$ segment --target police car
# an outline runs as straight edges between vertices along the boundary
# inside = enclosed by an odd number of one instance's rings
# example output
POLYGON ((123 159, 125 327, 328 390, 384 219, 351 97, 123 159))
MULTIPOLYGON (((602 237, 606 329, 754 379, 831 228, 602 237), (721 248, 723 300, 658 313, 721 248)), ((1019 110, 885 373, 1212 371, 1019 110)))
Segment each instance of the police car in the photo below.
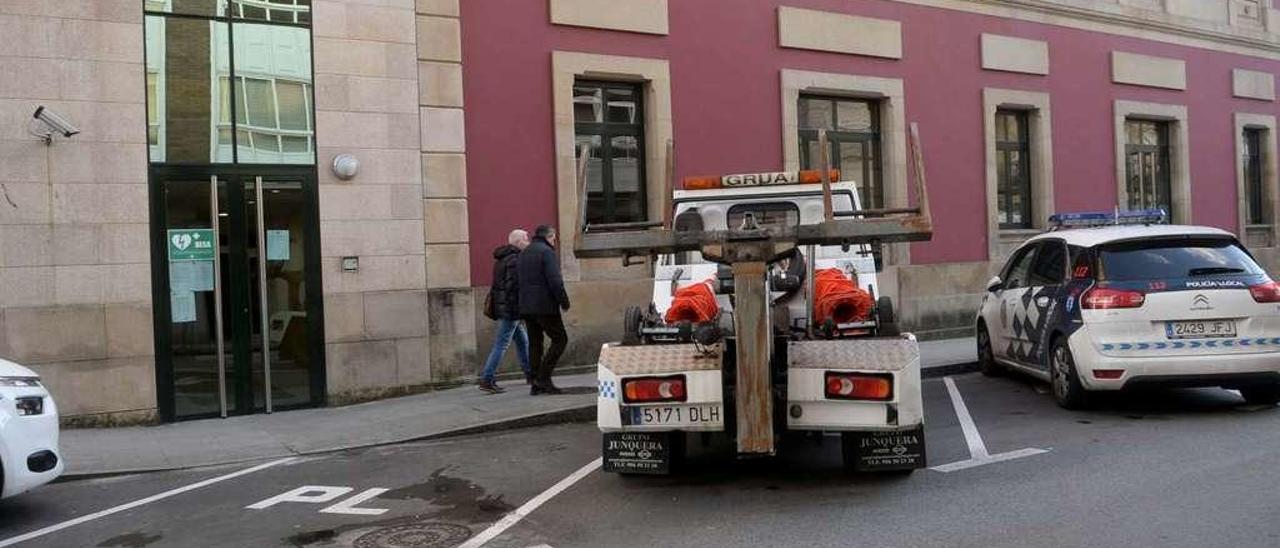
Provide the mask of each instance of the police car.
POLYGON ((54 401, 35 373, 17 364, 0 359, 0 498, 8 498, 52 481, 63 472, 64 466, 59 453, 59 417, 54 401))
POLYGON ((978 357, 984 374, 994 374, 1005 368, 1025 372, 1052 383, 1054 397, 1062 407, 1074 409, 1087 405, 1089 393, 1145 386, 1215 386, 1238 390, 1250 404, 1273 404, 1280 400, 1280 288, 1231 233, 1214 228, 1157 224, 1167 217, 1163 210, 1129 212, 1062 214, 1050 218, 1056 228, 1032 238, 1013 252, 1000 273, 990 281, 976 323, 978 357))

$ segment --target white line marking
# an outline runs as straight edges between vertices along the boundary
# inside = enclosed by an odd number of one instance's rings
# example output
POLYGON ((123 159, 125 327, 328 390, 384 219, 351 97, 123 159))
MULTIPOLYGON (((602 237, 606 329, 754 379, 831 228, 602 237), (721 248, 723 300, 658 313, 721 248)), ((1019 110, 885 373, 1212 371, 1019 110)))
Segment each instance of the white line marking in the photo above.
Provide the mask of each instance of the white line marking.
POLYGON ((983 459, 971 459, 933 467, 930 469, 940 472, 948 473, 989 464, 1042 454, 1049 451, 1045 449, 1031 448, 1023 449, 989 456, 983 459))
POLYGON ((84 516, 63 522, 28 533, 6 539, 0 541, 0 548, 10 546, 117 513, 135 508, 224 481, 247 475, 296 460, 294 458, 287 458, 269 462, 249 468, 182 487, 84 516))
POLYGON ((976 460, 989 457, 989 453, 966 406, 963 401, 955 384, 951 377, 944 377, 944 382, 948 391, 971 454, 971 458, 976 460))
POLYGON ((602 466, 602 458, 597 458, 560 481, 515 510, 509 513, 496 523, 457 547, 459 548, 479 548, 506 531, 550 500, 602 466))
POLYGON ((990 454, 961 396, 955 383, 951 377, 944 377, 943 380, 947 388, 971 455, 970 459, 933 467, 930 470, 947 473, 1010 460, 1046 453, 1048 449, 1028 448, 994 455, 990 454))

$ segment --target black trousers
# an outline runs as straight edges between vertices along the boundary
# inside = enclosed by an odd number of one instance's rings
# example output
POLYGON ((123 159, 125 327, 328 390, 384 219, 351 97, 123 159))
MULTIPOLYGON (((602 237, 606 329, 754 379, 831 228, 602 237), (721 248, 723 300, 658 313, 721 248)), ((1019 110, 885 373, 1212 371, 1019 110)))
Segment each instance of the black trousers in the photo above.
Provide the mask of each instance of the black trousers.
POLYGON ((550 386, 553 371, 566 347, 568 338, 560 313, 551 315, 527 315, 523 317, 529 337, 530 349, 530 365, 535 369, 534 376, 534 386, 550 386), (552 344, 544 351, 544 335, 550 338, 552 344))

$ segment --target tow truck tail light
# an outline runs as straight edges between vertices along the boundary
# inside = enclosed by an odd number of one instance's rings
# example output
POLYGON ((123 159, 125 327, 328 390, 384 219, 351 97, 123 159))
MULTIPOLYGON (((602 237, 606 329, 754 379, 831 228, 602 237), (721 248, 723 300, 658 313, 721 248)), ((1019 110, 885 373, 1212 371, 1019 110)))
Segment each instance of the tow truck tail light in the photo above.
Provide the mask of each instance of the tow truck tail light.
POLYGON ((1280 282, 1273 281, 1256 285, 1250 287, 1250 292, 1254 300, 1259 303, 1280 303, 1280 282))
POLYGON ((1145 301, 1145 295, 1142 291, 1104 288, 1092 288, 1083 295, 1081 301, 1083 309, 1108 309, 1137 308, 1142 307, 1145 301))
POLYGON ((871 374, 827 372, 825 376, 825 394, 828 399, 883 401, 891 400, 893 396, 893 376, 886 374, 871 374))
POLYGON ((666 377, 646 377, 626 379, 622 382, 623 402, 628 403, 683 402, 687 400, 687 394, 684 374, 666 377))

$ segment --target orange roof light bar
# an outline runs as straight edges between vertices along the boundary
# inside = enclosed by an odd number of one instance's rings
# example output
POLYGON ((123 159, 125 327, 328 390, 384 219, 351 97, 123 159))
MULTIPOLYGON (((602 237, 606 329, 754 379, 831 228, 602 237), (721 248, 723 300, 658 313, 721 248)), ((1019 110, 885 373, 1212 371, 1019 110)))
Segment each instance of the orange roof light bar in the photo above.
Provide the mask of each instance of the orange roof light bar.
MULTIPOLYGON (((694 176, 684 178, 682 186, 684 190, 701 190, 722 188, 800 184, 812 184, 821 183, 821 170, 803 170, 798 172, 769 172, 725 175, 721 176, 694 176)), ((840 180, 840 171, 832 168, 829 172, 829 181, 835 182, 840 180)))

